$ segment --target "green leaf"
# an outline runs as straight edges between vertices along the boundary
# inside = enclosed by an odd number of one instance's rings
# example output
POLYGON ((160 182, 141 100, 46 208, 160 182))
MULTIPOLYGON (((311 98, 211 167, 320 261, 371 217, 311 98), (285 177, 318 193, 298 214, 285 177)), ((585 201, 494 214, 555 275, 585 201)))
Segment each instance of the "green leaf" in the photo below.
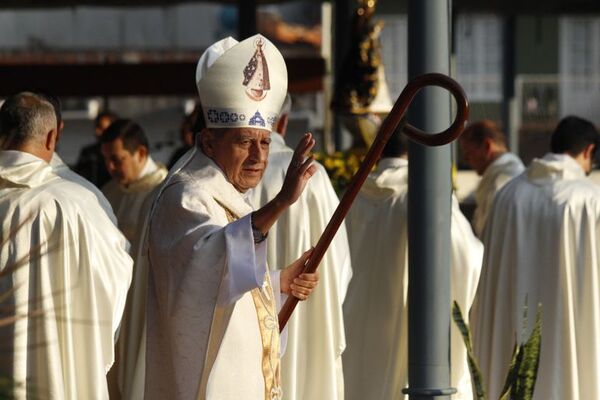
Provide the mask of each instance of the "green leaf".
POLYGON ((521 346, 523 354, 522 361, 519 366, 517 383, 515 390, 515 398, 521 400, 528 400, 532 399, 538 372, 541 344, 541 304, 539 304, 537 309, 535 326, 527 342, 521 346))
POLYGON ((461 334, 467 350, 467 358, 469 370, 470 372, 475 390, 475 399, 480 400, 486 400, 486 396, 483 387, 483 378, 473 351, 472 344, 472 336, 469 327, 465 322, 460 307, 456 301, 454 301, 452 311, 453 319, 461 334))

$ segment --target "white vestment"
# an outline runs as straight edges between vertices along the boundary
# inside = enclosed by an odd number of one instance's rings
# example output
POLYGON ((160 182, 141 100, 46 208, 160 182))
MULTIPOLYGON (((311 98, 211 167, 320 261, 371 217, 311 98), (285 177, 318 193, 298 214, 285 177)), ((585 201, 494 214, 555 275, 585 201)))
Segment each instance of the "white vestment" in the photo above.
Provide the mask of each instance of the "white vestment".
MULTIPOLYGON (((320 279, 319 285, 308 300, 299 304, 288 323, 286 351, 282 359, 282 385, 285 400, 330 400, 343 399, 343 377, 341 355, 345 347, 345 340, 342 305, 349 281, 352 274, 346 230, 342 224, 319 266, 320 279)), ((302 195, 278 220, 269 231, 267 251, 268 265, 282 267, 289 265, 303 253, 317 243, 339 202, 324 168, 317 163, 313 163, 318 169, 309 181, 302 195)), ((293 150, 286 146, 282 136, 272 132, 268 166, 261 182, 252 192, 252 201, 255 207, 263 206, 274 197, 281 189, 287 169, 292 159, 293 150)))
MULTIPOLYGON (((400 158, 384 158, 380 162, 376 171, 370 174, 351 208, 347 222, 354 273, 344 307, 348 345, 344 355, 346 398, 350 400, 386 400, 403 398, 402 389, 407 387, 408 373, 408 307, 407 300, 408 278, 408 240, 407 217, 408 183, 408 161, 400 158)), ((453 196, 451 222, 451 298, 447 300, 450 313, 451 300, 456 300, 465 314, 469 309, 477 288, 483 254, 483 246, 474 235, 468 222, 459 210, 457 201, 453 196)), ((459 330, 451 322, 451 383, 458 391, 454 399, 473 399, 465 349, 459 330)))
POLYGON ((521 342, 528 338, 535 321, 535 312, 538 302, 542 304, 542 316, 541 351, 538 375, 534 396, 536 400, 557 400, 600 399, 600 188, 586 178, 583 169, 568 155, 549 154, 541 159, 535 159, 524 173, 510 182, 498 193, 484 233, 485 255, 481 282, 471 316, 474 332, 475 351, 478 358, 485 383, 486 392, 491 400, 498 397, 506 376, 515 339, 521 342), (528 306, 528 326, 524 329, 522 318, 526 297, 528 306))
POLYGON ((93 194, 96 199, 91 198, 87 198, 86 201, 97 202, 99 206, 103 209, 114 225, 117 225, 117 221, 110 204, 106 198, 97 187, 86 179, 69 168, 55 151, 49 164, 52 168, 52 170, 55 174, 64 179, 80 185, 93 194))
MULTIPOLYGON (((259 328, 257 307, 250 292, 260 288, 272 300, 279 301, 279 276, 279 272, 271 273, 272 290, 264 284, 269 280, 266 259, 266 241, 255 245, 250 221, 252 208, 243 197, 228 181, 220 169, 200 151, 196 151, 190 159, 186 159, 181 170, 169 175, 161 187, 151 213, 149 227, 149 263, 147 309, 147 343, 145 397, 149 399, 213 399, 217 400, 266 399, 263 351, 261 336, 265 329, 278 331, 277 314, 262 320, 259 328), (231 216, 240 217, 233 223, 231 216)), ((279 393, 270 392, 273 399, 279 398, 279 393)))
POLYGON ((472 224, 476 235, 480 238, 482 237, 486 222, 496 194, 506 183, 516 176, 523 172, 524 167, 519 157, 512 153, 506 152, 493 161, 485 170, 475 192, 476 209, 474 211, 472 224))
MULTIPOLYGON (((103 193, 110 203, 116 215, 119 228, 131 243, 131 254, 135 261, 132 282, 129 292, 119 334, 115 365, 118 388, 121 398, 131 400, 143 398, 145 354, 145 347, 146 343, 145 330, 146 321, 145 313, 147 286, 147 264, 143 261, 137 262, 141 240, 145 226, 145 222, 153 200, 154 189, 163 181, 167 174, 166 168, 155 163, 149 155, 147 160, 137 180, 126 186, 121 185, 117 180, 113 179, 102 188, 103 193)), ((117 390, 114 386, 111 381, 111 391, 117 390)))
POLYGON ((140 233, 140 226, 146 218, 145 212, 149 211, 142 207, 150 194, 164 179, 168 172, 164 166, 156 164, 149 155, 148 159, 137 180, 126 186, 121 185, 117 180, 113 178, 102 188, 102 192, 108 200, 117 218, 118 226, 121 231, 132 244, 132 250, 131 254, 135 257, 137 250, 137 245, 140 233))
POLYGON ((8 298, 2 299, 0 319, 17 314, 15 322, 0 328, 0 339, 3 349, 0 353, 0 376, 12 377, 19 385, 16 398, 73 399, 108 399, 106 375, 114 360, 114 337, 119 325, 132 273, 132 261, 127 252, 127 242, 99 204, 95 194, 79 184, 59 177, 48 163, 28 153, 16 151, 2 151, 0 155, 0 213, 2 220, 0 259, 0 293, 4 295, 12 291, 8 298))

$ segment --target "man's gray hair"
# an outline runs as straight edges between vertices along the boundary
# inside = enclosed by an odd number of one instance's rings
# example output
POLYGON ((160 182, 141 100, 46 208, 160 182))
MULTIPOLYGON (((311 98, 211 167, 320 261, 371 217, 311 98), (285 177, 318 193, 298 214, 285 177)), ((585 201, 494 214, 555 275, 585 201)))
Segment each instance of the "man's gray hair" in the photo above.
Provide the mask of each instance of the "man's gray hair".
POLYGON ((284 102, 281 108, 279 115, 280 118, 285 115, 287 115, 290 113, 292 105, 292 100, 290 94, 288 93, 285 98, 284 102))
POLYGON ((52 104, 42 96, 31 92, 21 92, 6 99, 0 108, 0 136, 7 142, 14 144, 19 144, 45 138, 45 135, 50 131, 57 128, 57 124, 56 115, 52 104))

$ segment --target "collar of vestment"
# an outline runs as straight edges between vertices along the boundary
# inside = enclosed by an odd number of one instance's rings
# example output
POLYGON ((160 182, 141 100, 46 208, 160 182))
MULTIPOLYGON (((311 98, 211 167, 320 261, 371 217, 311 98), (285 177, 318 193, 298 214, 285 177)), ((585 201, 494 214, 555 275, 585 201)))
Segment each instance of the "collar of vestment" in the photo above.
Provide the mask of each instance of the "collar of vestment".
POLYGON ((586 177, 585 171, 572 157, 566 154, 547 153, 542 159, 534 159, 527 170, 527 176, 529 181, 535 184, 542 185, 551 183, 558 180, 564 180, 581 179, 586 177))
POLYGON ((401 158, 381 158, 376 170, 369 175, 360 193, 370 198, 381 199, 387 198, 405 191, 408 183, 408 160, 401 158))
POLYGON ((13 185, 33 188, 41 185, 56 177, 52 170, 52 167, 45 161, 29 153, 15 150, 0 151, 0 180, 13 185))
POLYGON ((485 170, 483 174, 482 179, 483 180, 488 176, 492 176, 507 169, 507 166, 511 164, 520 165, 522 164, 521 160, 514 154, 509 152, 505 152, 498 157, 491 163, 488 166, 485 170))
POLYGON ((68 167, 66 165, 60 156, 55 152, 52 157, 49 163, 53 170, 55 170, 68 167))
POLYGON ((158 166, 150 155, 148 155, 147 159, 142 170, 141 170, 139 175, 138 180, 142 179, 148 175, 152 174, 154 172, 159 168, 158 166))
POLYGON ((519 157, 514 154, 509 152, 505 152, 498 157, 491 163, 487 167, 482 175, 475 192, 475 199, 477 204, 483 204, 490 193, 494 193, 505 183, 512 178, 520 174, 524 171, 524 167, 519 157))
POLYGON ((406 158, 396 157, 383 157, 385 158, 381 158, 378 164, 377 169, 378 171, 382 171, 389 168, 399 168, 408 167, 408 161, 406 158))
POLYGON ((131 193, 146 192, 152 189, 161 183, 166 176, 168 172, 162 164, 158 164, 149 156, 147 161, 143 169, 140 174, 140 177, 135 181, 126 186, 118 183, 114 178, 111 182, 117 185, 120 191, 126 193, 131 193))
POLYGON ((254 210, 242 195, 228 180, 220 168, 208 157, 200 150, 197 150, 189 163, 173 176, 173 182, 180 181, 187 181, 192 182, 195 187, 204 191, 211 195, 215 200, 228 209, 238 217, 245 216, 254 210))

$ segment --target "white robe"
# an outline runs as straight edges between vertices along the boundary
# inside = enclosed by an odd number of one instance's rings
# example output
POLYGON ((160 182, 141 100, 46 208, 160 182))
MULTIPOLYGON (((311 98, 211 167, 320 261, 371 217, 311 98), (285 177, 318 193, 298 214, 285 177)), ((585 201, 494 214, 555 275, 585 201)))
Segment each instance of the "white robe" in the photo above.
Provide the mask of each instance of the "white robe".
MULTIPOLYGON (((343 357, 345 370, 346 396, 347 400, 384 400, 405 398, 400 391, 407 386, 408 374, 408 307, 407 300, 408 278, 408 237, 407 222, 408 162, 400 158, 384 158, 380 162, 376 171, 369 176, 351 209, 347 221, 354 272, 344 307, 348 345, 343 357)), ((459 210, 457 201, 453 196, 451 222, 451 297, 448 301, 449 313, 452 299, 457 301, 465 314, 469 309, 477 288, 484 247, 474 235, 468 222, 459 210)), ((454 399, 473 399, 465 349, 459 330, 451 323, 451 385, 459 390, 454 399)))
MULTIPOLYGON (((342 305, 350 278, 352 274, 349 250, 345 226, 341 225, 339 230, 319 267, 320 278, 319 285, 308 300, 299 304, 288 323, 286 351, 282 359, 282 387, 285 400, 339 400, 343 399, 343 376, 341 355, 345 347, 345 340, 342 305)), ((308 183, 302 195, 278 220, 269 231, 267 251, 268 265, 282 267, 289 265, 318 241, 339 202, 324 168, 317 163, 313 163, 318 169, 308 183)), ((268 166, 261 182, 252 192, 252 202, 255 207, 261 207, 273 198, 281 189, 286 172, 294 151, 287 146, 279 133, 272 133, 268 166)))
POLYGON ((512 153, 506 152, 500 156, 489 165, 484 172, 475 192, 476 208, 473 215, 473 228, 476 235, 480 238, 482 237, 486 222, 496 194, 506 183, 516 176, 523 172, 524 167, 519 157, 512 153))
POLYGON ((19 316, 14 323, 0 329, 0 339, 3 349, 0 353, 0 376, 9 376, 22 385, 17 389, 17 398, 80 399, 108 399, 106 374, 114 360, 114 337, 120 322, 131 277, 132 261, 126 250, 126 240, 99 205, 95 194, 80 185, 64 179, 55 174, 48 163, 28 153, 4 150, 0 155, 0 214, 2 218, 2 236, 15 235, 0 247, 0 294, 13 290, 12 296, 2 302, 2 318, 15 312, 19 316), (9 267, 28 255, 25 262, 11 273, 9 267))
POLYGON ((536 400, 557 400, 600 399, 600 188, 586 178, 583 169, 568 155, 547 154, 543 159, 535 159, 524 173, 509 183, 498 193, 484 235, 485 252, 482 279, 472 313, 475 347, 489 398, 497 398, 505 379, 515 338, 521 343, 523 306, 528 298, 529 322, 525 330, 525 340, 530 335, 538 302, 542 304, 541 354, 537 382, 534 394, 536 400))
POLYGON ((151 193, 164 179, 168 172, 164 166, 155 164, 150 155, 138 179, 126 187, 120 184, 117 180, 113 179, 103 186, 102 192, 110 204, 117 218, 119 229, 132 244, 131 254, 134 258, 137 253, 139 237, 142 233, 140 227, 145 219, 151 205, 151 201, 145 207, 144 204, 151 193))
MULTIPOLYGON (((220 400, 265 399, 264 381, 261 369, 262 347, 255 306, 249 291, 264 285, 267 272, 266 255, 266 242, 254 245, 250 219, 252 208, 228 181, 220 169, 200 151, 196 151, 174 168, 162 186, 151 213, 149 231, 149 255, 150 269, 148 277, 146 380, 145 395, 146 399, 216 399, 220 400), (230 224, 224 206, 240 218, 230 224)), ((279 293, 279 273, 273 273, 271 278, 273 293, 279 293)))
POLYGON ((54 173, 64 179, 82 186, 96 198, 95 200, 92 198, 88 198, 87 200, 97 203, 105 212, 114 225, 117 225, 117 221, 110 204, 102 192, 93 184, 86 179, 69 168, 59 156, 57 153, 54 153, 49 164, 51 166, 54 173))
POLYGON ((146 338, 145 333, 146 320, 145 316, 147 284, 147 263, 137 261, 142 236, 144 232, 145 224, 152 202, 155 193, 154 189, 163 181, 167 174, 165 166, 155 164, 154 160, 149 156, 139 178, 126 187, 120 184, 117 180, 113 179, 103 186, 102 191, 110 203, 116 215, 119 228, 131 243, 130 253, 135 260, 132 283, 130 288, 119 334, 115 366, 111 373, 111 396, 116 397, 115 391, 119 392, 121 398, 131 400, 143 398, 145 355, 146 338), (112 380, 116 378, 117 386, 112 380))

